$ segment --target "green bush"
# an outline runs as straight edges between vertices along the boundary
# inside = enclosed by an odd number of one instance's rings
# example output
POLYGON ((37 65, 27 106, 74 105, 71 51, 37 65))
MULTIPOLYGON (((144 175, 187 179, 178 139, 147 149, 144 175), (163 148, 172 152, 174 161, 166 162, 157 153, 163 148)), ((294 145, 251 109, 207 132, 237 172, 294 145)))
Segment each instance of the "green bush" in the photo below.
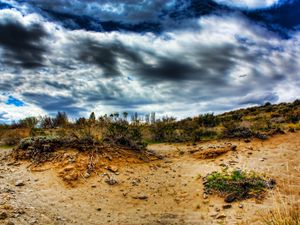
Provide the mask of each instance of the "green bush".
POLYGON ((232 201, 245 199, 253 197, 258 197, 256 198, 262 197, 266 189, 274 187, 275 183, 276 182, 272 179, 267 180, 263 177, 253 172, 246 172, 239 170, 234 170, 230 172, 225 170, 221 172, 214 172, 207 175, 204 179, 204 188, 206 193, 211 193, 211 194, 215 193, 221 196, 225 196, 225 200, 232 201), (229 195, 230 199, 227 199, 229 195))

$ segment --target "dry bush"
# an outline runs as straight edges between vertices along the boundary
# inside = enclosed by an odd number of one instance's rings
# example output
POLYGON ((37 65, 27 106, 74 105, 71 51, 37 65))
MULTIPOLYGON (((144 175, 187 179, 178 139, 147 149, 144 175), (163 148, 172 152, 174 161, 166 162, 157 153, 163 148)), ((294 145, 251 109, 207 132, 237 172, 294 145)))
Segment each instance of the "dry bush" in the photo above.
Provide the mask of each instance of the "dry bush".
POLYGON ((1 136, 1 141, 4 145, 9 146, 14 146, 18 144, 22 138, 25 138, 29 136, 30 134, 30 129, 7 129, 1 136))

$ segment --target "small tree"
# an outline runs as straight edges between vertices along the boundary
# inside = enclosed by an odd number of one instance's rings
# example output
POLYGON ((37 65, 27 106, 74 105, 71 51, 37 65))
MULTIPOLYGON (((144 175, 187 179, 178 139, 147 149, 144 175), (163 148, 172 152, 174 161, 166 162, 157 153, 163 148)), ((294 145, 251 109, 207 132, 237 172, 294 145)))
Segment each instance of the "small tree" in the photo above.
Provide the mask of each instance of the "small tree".
POLYGON ((90 115, 89 119, 89 123, 94 124, 96 121, 96 117, 94 112, 93 111, 90 115))
POLYGON ((28 118, 21 119, 19 122, 20 127, 26 128, 30 128, 31 129, 36 127, 39 121, 36 117, 26 117, 28 118))
POLYGON ((64 112, 58 112, 56 116, 53 120, 54 124, 54 127, 64 127, 69 124, 67 114, 64 112))

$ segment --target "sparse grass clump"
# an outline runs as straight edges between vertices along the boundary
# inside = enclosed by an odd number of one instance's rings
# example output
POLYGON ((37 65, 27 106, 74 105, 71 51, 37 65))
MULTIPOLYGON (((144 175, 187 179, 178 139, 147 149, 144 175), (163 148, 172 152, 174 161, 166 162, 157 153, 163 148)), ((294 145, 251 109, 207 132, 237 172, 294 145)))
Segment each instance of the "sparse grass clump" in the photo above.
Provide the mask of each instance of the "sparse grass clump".
POLYGON ((289 206, 285 209, 283 209, 272 211, 269 212, 267 217, 263 219, 263 224, 266 225, 300 225, 300 204, 298 203, 296 203, 289 206))
POLYGON ((251 198, 262 198, 267 189, 273 188, 276 182, 272 179, 265 179, 264 177, 257 174, 253 172, 246 172, 239 170, 234 170, 230 172, 226 170, 220 172, 214 172, 204 177, 204 189, 207 194, 217 194, 220 196, 225 197, 225 202, 232 202, 237 200, 241 200, 251 198))

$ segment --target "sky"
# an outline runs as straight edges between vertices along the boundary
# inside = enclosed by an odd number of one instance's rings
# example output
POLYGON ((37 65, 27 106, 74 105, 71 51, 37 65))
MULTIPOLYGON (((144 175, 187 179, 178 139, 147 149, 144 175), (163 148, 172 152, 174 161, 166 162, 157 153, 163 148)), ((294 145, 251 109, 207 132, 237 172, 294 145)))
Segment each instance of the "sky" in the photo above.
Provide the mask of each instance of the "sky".
POLYGON ((64 111, 74 118, 89 115, 91 111, 99 115, 125 111, 130 113, 137 112, 141 115, 155 111, 159 115, 170 115, 180 118, 211 112, 217 113, 262 104, 266 102, 277 103, 285 101, 295 101, 300 95, 300 0, 84 0, 0 0, 0 123, 8 123, 28 116, 53 115, 58 111, 64 111))

